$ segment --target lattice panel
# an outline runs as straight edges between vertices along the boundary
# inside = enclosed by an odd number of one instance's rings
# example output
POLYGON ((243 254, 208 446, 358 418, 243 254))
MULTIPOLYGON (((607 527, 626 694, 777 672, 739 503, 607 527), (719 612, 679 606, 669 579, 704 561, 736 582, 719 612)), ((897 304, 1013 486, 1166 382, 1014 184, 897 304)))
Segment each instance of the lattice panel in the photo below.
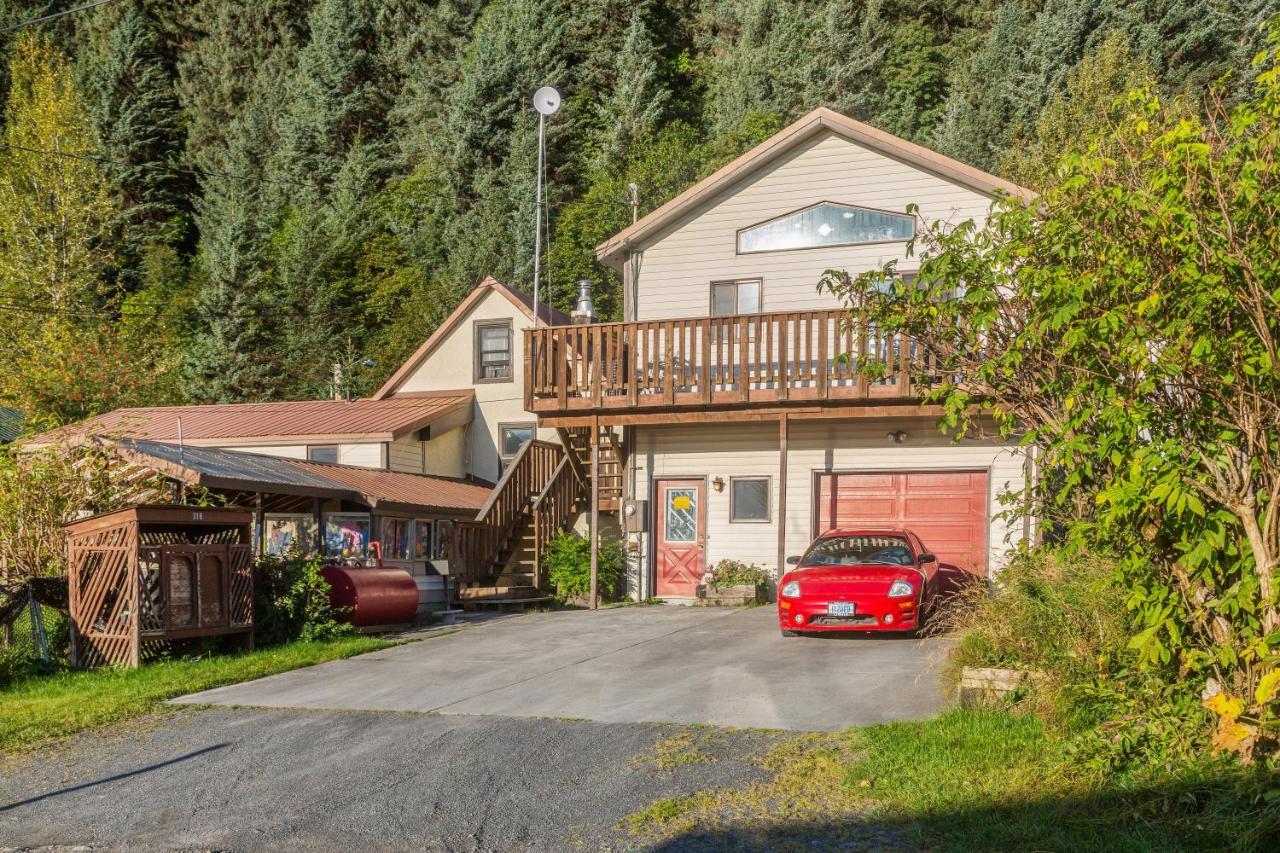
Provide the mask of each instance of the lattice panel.
POLYGON ((137 590, 130 568, 131 549, 125 545, 110 548, 100 547, 85 551, 78 562, 72 605, 72 616, 79 634, 78 655, 80 664, 91 666, 104 664, 127 665, 133 663, 137 613, 133 604, 137 590))
POLYGON ((235 627, 246 627, 253 625, 253 579, 252 575, 253 561, 251 549, 248 545, 235 545, 230 548, 230 626, 235 627))
POLYGON ((139 552, 138 566, 139 586, 139 628, 144 635, 161 633, 165 631, 164 608, 164 594, 161 567, 161 552, 159 548, 142 548, 139 552))

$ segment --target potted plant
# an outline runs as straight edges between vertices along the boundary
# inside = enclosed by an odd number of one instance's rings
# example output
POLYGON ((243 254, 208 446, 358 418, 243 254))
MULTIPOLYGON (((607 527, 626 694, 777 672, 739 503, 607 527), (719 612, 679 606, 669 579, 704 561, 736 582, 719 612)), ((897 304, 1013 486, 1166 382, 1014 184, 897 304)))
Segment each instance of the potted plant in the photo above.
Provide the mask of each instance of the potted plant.
POLYGON ((742 605, 764 603, 768 601, 768 590, 771 577, 768 571, 757 565, 724 558, 704 575, 704 583, 698 586, 699 602, 710 605, 742 605))

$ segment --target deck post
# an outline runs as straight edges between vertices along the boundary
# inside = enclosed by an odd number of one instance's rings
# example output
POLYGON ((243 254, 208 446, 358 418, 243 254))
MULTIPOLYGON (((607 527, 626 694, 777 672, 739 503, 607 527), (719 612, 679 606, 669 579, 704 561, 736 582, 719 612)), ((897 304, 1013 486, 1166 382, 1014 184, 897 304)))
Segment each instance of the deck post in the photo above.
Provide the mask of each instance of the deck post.
POLYGON ((592 418, 591 449, 591 474, 590 549, 590 609, 594 610, 598 608, 598 600, 599 516, 599 417, 592 418))
POLYGON ((312 508, 314 526, 315 530, 313 540, 313 545, 316 555, 323 556, 324 552, 324 532, 322 526, 322 502, 320 497, 313 497, 312 508))
POLYGON ((260 492, 256 492, 254 498, 254 508, 255 527, 254 540, 252 548, 252 553, 257 557, 262 556, 265 549, 264 544, 265 544, 266 536, 264 525, 264 517, 263 494, 260 492))
POLYGON ((779 461, 778 506, 777 521, 778 525, 777 546, 777 579, 781 579, 786 570, 786 507, 788 464, 788 443, 789 419, 787 414, 782 414, 779 419, 779 461))

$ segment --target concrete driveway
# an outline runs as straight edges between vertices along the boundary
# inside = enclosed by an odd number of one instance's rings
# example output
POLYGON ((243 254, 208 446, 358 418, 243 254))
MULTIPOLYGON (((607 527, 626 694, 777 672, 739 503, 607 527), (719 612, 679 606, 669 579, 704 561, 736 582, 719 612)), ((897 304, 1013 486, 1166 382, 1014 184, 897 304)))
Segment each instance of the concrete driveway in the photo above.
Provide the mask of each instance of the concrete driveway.
POLYGON ((820 731, 935 715, 945 703, 937 672, 948 641, 858 635, 807 638, 781 638, 772 606, 746 610, 651 606, 588 611, 529 614, 466 627, 456 632, 357 657, 181 697, 177 702, 269 707, 580 719, 621 723, 663 722, 820 731))

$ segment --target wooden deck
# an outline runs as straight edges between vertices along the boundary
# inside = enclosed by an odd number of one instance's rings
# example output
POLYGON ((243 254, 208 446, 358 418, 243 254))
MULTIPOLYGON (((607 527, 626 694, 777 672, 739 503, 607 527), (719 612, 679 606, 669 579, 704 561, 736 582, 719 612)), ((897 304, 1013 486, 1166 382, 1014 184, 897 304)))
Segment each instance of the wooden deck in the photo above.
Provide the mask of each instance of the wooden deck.
POLYGON ((732 412, 802 407, 849 410, 845 416, 856 416, 858 408, 883 415, 885 403, 908 410, 918 403, 918 389, 913 387, 912 372, 925 362, 912 339, 880 333, 851 321, 844 310, 825 310, 540 328, 525 332, 525 408, 545 419, 570 416, 633 415, 649 421, 657 413, 716 418, 732 412), (873 363, 884 365, 879 378, 868 378, 858 365, 873 363))

